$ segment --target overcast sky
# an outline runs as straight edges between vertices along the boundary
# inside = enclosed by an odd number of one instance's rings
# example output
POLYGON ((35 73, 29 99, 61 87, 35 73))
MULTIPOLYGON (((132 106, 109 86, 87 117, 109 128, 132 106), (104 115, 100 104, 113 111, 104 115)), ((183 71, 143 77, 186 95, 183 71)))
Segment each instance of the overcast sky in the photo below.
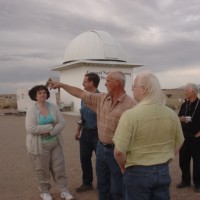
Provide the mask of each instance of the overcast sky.
POLYGON ((59 72, 54 72, 50 69, 63 63, 64 54, 69 42, 80 34, 89 30, 101 30, 106 31, 112 35, 120 44, 126 53, 127 61, 136 64, 144 64, 144 67, 138 68, 135 72, 149 69, 157 75, 161 83, 162 88, 174 88, 179 87, 189 82, 200 83, 200 4, 199 0, 110 0, 36 0, 0 0, 0 93, 16 93, 16 89, 31 86, 40 83, 44 83, 50 77, 59 76, 59 72))

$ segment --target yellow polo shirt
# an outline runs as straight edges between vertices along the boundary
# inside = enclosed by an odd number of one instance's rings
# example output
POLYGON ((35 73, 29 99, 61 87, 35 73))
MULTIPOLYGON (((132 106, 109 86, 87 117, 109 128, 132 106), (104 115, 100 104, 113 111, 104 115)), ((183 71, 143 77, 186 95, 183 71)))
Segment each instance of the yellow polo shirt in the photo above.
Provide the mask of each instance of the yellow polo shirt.
POLYGON ((170 160, 174 157, 174 153, 175 147, 181 145, 183 141, 183 135, 181 126, 178 117, 174 111, 167 107, 163 105, 154 104, 146 105, 139 104, 131 109, 125 112, 121 117, 114 136, 113 139, 115 146, 120 152, 126 152, 127 156, 125 166, 126 167, 137 165, 147 166, 152 165, 164 163, 170 160))

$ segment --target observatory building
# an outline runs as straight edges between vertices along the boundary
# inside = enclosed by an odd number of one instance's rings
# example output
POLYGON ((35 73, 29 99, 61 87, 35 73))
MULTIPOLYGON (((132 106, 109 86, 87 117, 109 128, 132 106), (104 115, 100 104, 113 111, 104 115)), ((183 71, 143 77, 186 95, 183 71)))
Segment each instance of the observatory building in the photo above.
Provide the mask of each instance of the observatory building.
MULTIPOLYGON (((106 92, 105 81, 107 74, 111 71, 120 70, 125 74, 126 78, 126 88, 125 86, 126 93, 132 96, 132 92, 131 90, 132 86, 133 74, 133 68, 141 66, 141 65, 132 64, 127 62, 123 50, 116 40, 108 33, 104 31, 96 31, 94 30, 85 32, 79 35, 74 39, 73 39, 67 47, 64 57, 64 61, 62 65, 53 68, 52 71, 60 71, 60 81, 64 83, 83 88, 82 83, 85 74, 89 72, 93 72, 97 73, 100 77, 99 92, 106 92)), ((62 102, 67 105, 71 105, 73 107, 73 111, 79 112, 80 106, 80 99, 72 96, 63 90, 61 88, 60 93, 60 98, 62 102)))

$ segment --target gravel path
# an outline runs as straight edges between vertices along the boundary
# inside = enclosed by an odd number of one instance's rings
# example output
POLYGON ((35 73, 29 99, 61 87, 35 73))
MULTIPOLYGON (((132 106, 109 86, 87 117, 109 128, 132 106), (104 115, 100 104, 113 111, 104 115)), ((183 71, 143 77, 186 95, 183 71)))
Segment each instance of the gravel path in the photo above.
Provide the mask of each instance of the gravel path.
MULTIPOLYGON (((40 200, 38 187, 34 178, 31 164, 26 150, 25 143, 25 138, 26 134, 24 126, 25 116, 14 116, 10 115, 6 116, 0 116, 0 200, 40 200)), ((91 191, 80 194, 76 193, 75 188, 81 184, 81 174, 79 158, 79 147, 78 142, 74 140, 74 135, 76 124, 75 122, 77 117, 76 116, 64 115, 66 120, 67 124, 63 132, 64 144, 64 151, 66 164, 66 168, 68 179, 68 184, 70 192, 72 193, 77 200, 97 200, 98 198, 96 190, 91 191)), ((198 194, 193 191, 193 187, 180 190, 176 190, 176 185, 180 180, 180 171, 178 167, 178 157, 170 164, 170 168, 172 180, 171 189, 171 200, 200 200, 200 194, 198 194)), ((53 196, 54 200, 61 200, 59 193, 55 185, 52 185, 51 192, 53 196)), ((94 186, 96 183, 96 178, 94 181, 94 186)))

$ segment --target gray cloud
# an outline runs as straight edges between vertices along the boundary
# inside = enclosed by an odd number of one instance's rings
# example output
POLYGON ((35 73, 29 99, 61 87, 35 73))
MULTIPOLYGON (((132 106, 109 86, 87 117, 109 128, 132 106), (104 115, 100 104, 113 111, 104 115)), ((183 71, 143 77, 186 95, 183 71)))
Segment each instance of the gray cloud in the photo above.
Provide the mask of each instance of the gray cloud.
MULTIPOLYGON (((58 73, 50 71, 52 67, 62 64, 65 50, 70 41, 83 32, 90 30, 104 30, 110 33, 121 45, 126 52, 128 61, 138 64, 145 64, 144 68, 148 68, 162 76, 162 73, 167 74, 175 70, 178 73, 183 70, 197 70, 200 62, 199 52, 200 46, 200 16, 199 12, 200 6, 198 0, 193 0, 189 1, 185 0, 180 1, 170 0, 139 0, 135 1, 129 0, 125 1, 115 0, 105 1, 107 0, 98 1, 88 0, 82 1, 78 0, 74 1, 36 0, 29 1, 25 0, 0 0, 0 7, 0 89, 0 93, 14 93, 19 86, 26 85, 28 86, 34 83, 41 82, 52 76, 58 76, 58 73)), ((200 76, 200 71, 196 71, 195 76, 189 77, 192 80, 200 76)), ((180 84, 187 81, 184 76, 181 78, 180 84)), ((164 87, 168 87, 167 82, 163 82, 164 87)))

